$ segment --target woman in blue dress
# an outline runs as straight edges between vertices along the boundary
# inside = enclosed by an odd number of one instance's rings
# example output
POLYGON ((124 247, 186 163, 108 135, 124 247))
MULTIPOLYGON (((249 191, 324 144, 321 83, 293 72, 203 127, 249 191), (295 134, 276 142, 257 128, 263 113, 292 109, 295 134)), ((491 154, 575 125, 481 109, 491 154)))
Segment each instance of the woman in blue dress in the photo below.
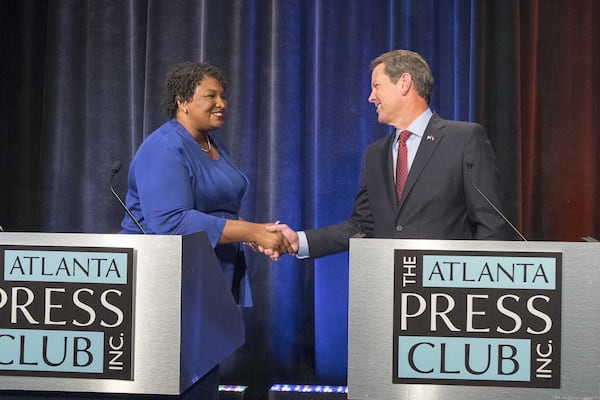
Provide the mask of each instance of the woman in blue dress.
MULTIPOLYGON (((252 243, 256 248, 272 250, 275 258, 284 253, 293 251, 289 243, 280 232, 267 232, 265 225, 241 220, 238 215, 243 197, 248 185, 247 177, 235 166, 222 141, 208 133, 223 126, 227 102, 225 96, 226 83, 221 70, 207 63, 177 63, 167 75, 165 98, 166 111, 170 119, 145 139, 137 151, 130 165, 128 180, 127 205, 146 233, 183 235, 202 231, 206 232, 235 295, 241 304, 247 303, 249 291, 239 278, 244 272, 243 254, 240 249, 240 242, 252 243)), ((139 233, 138 227, 127 214, 121 224, 123 233, 139 233)), ((205 375, 210 390, 216 393, 219 375, 215 372, 205 375)))

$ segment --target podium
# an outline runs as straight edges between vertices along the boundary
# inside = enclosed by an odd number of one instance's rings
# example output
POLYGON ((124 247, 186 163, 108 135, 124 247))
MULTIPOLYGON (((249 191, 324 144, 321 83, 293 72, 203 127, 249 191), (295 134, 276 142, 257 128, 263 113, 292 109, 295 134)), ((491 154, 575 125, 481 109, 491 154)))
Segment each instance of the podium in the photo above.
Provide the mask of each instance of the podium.
POLYGON ((243 321, 205 232, 184 236, 162 235, 24 233, 0 233, 0 330, 0 391, 42 391, 166 395, 179 395, 239 347, 244 341, 243 321))
POLYGON ((348 399, 444 399, 448 400, 503 399, 520 400, 570 398, 600 399, 600 357, 600 243, 459 241, 372 239, 350 239, 348 399))

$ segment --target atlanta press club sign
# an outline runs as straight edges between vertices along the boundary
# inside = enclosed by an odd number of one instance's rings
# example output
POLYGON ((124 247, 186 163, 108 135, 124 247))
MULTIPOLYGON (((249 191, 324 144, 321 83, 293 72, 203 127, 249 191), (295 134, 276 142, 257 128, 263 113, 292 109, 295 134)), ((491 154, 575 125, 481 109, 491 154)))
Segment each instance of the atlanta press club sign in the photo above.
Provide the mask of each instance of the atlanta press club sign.
POLYGON ((29 246, 0 246, 0 375, 25 376, 103 378, 108 379, 132 380, 133 332, 132 318, 133 296, 133 250, 126 248, 100 248, 29 246))
POLYGON ((418 383, 555 388, 560 388, 561 320, 561 253, 535 253, 395 250, 394 271, 394 306, 393 383, 418 383))

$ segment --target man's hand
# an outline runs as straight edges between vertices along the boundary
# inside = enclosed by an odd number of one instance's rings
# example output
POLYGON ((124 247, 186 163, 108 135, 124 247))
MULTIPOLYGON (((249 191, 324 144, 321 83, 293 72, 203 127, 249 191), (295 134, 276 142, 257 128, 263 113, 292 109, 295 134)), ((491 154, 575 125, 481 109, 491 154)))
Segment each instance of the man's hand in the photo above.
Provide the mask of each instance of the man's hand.
POLYGON ((283 235, 291 245, 292 250, 287 253, 294 255, 298 252, 299 245, 299 241, 298 234, 287 225, 277 223, 279 224, 271 224, 265 226, 266 230, 270 232, 281 232, 283 235))
POLYGON ((273 261, 277 261, 284 253, 296 254, 294 253, 298 251, 291 244, 285 235, 285 234, 277 230, 273 230, 269 228, 278 225, 272 224, 261 224, 265 229, 261 232, 257 232, 257 238, 255 242, 250 245, 252 248, 257 249, 261 252, 270 257, 273 261))

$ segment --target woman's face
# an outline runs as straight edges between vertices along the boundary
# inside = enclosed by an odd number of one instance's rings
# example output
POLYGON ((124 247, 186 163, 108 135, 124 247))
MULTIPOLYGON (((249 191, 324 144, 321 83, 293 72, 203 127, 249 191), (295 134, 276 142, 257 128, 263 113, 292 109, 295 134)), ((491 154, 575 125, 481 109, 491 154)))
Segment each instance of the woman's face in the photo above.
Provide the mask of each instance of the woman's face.
POLYGON ((225 110, 227 106, 227 102, 224 96, 224 91, 220 83, 215 78, 207 76, 198 84, 190 101, 181 104, 182 108, 187 109, 187 116, 190 123, 195 130, 205 132, 220 128, 224 122, 225 110))

